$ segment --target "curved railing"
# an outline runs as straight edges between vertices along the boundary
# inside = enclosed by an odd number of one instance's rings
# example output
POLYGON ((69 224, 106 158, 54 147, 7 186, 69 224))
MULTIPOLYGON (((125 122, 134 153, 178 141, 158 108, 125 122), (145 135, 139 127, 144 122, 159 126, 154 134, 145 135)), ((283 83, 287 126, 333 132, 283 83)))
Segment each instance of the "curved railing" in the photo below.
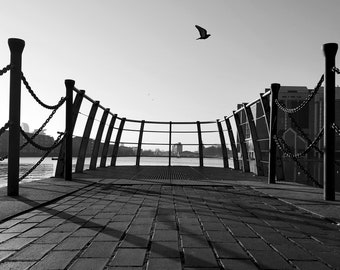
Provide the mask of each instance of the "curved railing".
POLYGON ((84 171, 86 158, 90 158, 88 169, 94 170, 98 167, 116 166, 121 157, 135 157, 131 165, 140 166, 144 165, 143 159, 151 156, 161 158, 166 161, 165 165, 169 166, 176 165, 177 158, 196 160, 189 165, 202 166, 210 166, 209 159, 217 158, 221 167, 255 173, 260 176, 268 176, 268 184, 284 179, 282 159, 289 158, 295 163, 314 185, 324 188, 325 199, 334 201, 334 166, 339 165, 335 158, 335 134, 339 135, 340 129, 335 122, 335 74, 340 72, 335 66, 335 57, 338 44, 325 44, 324 49, 326 62, 325 71, 314 90, 310 94, 297 108, 289 109, 279 99, 280 84, 272 84, 270 89, 263 93, 254 102, 239 104, 232 114, 213 121, 196 121, 190 122, 135 120, 119 116, 88 96, 84 91, 75 87, 75 81, 66 79, 66 97, 61 99, 55 106, 47 105, 38 98, 21 70, 21 56, 24 46, 24 40, 10 39, 11 63, 0 70, 0 76, 10 71, 10 111, 9 120, 0 130, 0 137, 9 128, 8 156, 1 157, 2 160, 8 157, 8 195, 18 195, 18 183, 39 165, 41 161, 59 146, 59 152, 55 175, 72 181, 72 172, 80 173, 84 171), (325 82, 325 94, 324 105, 325 111, 324 126, 314 139, 310 139, 291 115, 298 112, 315 97, 324 80, 325 82), (20 100, 21 82, 39 105, 53 111, 35 134, 31 135, 25 133, 20 127, 20 100), (39 145, 35 139, 52 118, 55 112, 66 102, 65 129, 50 146, 39 145), (278 133, 278 109, 289 116, 296 132, 308 143, 306 149, 294 154, 282 135, 282 128, 278 133), (18 174, 20 151, 28 144, 44 152, 40 161, 20 178, 18 174), (324 158, 324 184, 312 176, 299 160, 313 151, 324 158), (27 141, 20 146, 20 135, 27 141), (324 137, 323 148, 319 146, 324 137))

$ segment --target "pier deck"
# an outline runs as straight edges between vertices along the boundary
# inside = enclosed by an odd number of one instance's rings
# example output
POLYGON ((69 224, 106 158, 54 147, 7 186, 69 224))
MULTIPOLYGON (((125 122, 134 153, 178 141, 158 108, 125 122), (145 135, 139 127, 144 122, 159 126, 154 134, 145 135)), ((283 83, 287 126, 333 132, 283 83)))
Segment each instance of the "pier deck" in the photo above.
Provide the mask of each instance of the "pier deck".
POLYGON ((66 181, 52 178, 21 185, 19 198, 7 198, 1 189, 0 219, 0 269, 173 269, 218 269, 340 269, 340 231, 336 223, 340 223, 340 195, 336 194, 337 202, 323 201, 321 189, 290 183, 267 184, 265 178, 221 168, 171 167, 144 167, 108 167, 73 175, 75 181, 66 181))

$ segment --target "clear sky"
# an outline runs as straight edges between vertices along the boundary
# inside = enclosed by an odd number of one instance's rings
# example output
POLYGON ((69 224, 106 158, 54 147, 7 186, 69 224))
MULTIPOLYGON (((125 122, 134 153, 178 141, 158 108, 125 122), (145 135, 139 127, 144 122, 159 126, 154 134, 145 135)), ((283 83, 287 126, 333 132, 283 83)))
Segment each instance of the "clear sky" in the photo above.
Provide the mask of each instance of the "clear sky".
MULTIPOLYGON (((322 44, 330 42, 340 43, 340 1, 336 0, 138 0, 57 0, 3 0, 0 4, 1 29, 0 34, 0 69, 9 63, 8 38, 14 37, 24 39, 26 43, 23 55, 23 71, 36 94, 46 103, 55 104, 65 94, 64 79, 75 79, 77 88, 86 90, 87 94, 122 117, 141 120, 181 121, 214 120, 230 115, 239 103, 252 101, 275 81, 284 85, 296 85, 314 87, 323 73, 324 63, 322 44), (205 27, 212 36, 206 40, 196 40, 198 33, 195 24, 205 27)), ((21 119, 30 125, 31 130, 40 126, 50 112, 35 104, 23 86, 21 119)), ((8 121, 8 108, 9 74, 0 77, 1 103, 0 127, 8 121)), ((62 109, 47 128, 47 133, 56 137, 56 131, 64 129, 64 117, 62 109)))

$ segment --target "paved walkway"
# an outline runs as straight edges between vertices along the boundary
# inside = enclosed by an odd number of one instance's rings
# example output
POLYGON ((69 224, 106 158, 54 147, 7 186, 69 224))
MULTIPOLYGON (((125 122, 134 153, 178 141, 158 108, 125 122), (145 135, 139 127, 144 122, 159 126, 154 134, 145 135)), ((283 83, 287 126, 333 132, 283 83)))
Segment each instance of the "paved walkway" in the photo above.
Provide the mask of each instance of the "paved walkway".
MULTIPOLYGON (((238 172, 209 169, 202 170, 186 167, 169 169, 165 168, 140 169, 132 167, 130 168, 102 169, 75 176, 83 186, 69 195, 8 219, 0 224, 0 269, 136 269, 169 269, 173 270, 214 269, 340 269, 340 230, 336 224, 275 197, 260 190, 265 188, 264 179, 245 174, 237 176, 238 172)), ((314 188, 305 190, 305 186, 293 185, 294 192, 300 189, 300 197, 306 201, 307 191, 316 193, 314 188)), ((328 213, 336 212, 339 203, 327 203, 328 213)), ((285 195, 288 202, 290 186, 286 184, 285 195)), ((36 206, 35 200, 26 199, 24 203, 36 206)), ((309 203, 318 201, 312 195, 309 203)))

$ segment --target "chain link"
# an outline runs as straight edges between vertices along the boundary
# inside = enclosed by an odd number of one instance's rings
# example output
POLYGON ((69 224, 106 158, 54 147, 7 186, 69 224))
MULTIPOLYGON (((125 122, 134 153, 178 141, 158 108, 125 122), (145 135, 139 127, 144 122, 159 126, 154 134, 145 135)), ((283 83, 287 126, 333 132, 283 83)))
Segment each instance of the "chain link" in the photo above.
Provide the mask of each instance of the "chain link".
POLYGON ((333 66, 332 71, 338 74, 340 74, 340 69, 336 67, 334 67, 333 66))
MULTIPOLYGON (((284 154, 285 154, 291 158, 304 173, 305 173, 309 180, 310 180, 317 186, 321 188, 323 187, 322 184, 319 183, 304 167, 298 160, 295 156, 290 150, 289 147, 282 138, 280 138, 275 135, 274 134, 273 138, 281 152, 284 154)), ((323 130, 321 130, 320 133, 323 132, 323 130)))
POLYGON ((62 105, 66 98, 64 97, 61 98, 59 102, 55 105, 51 106, 44 103, 40 100, 34 92, 29 84, 26 79, 23 73, 21 78, 24 84, 29 92, 32 96, 37 102, 38 103, 43 107, 47 109, 54 109, 58 108, 62 105))
POLYGON ((331 127, 334 129, 338 136, 340 136, 340 127, 335 123, 333 123, 331 127))
POLYGON ((64 134, 65 133, 60 133, 56 140, 55 140, 53 144, 48 151, 45 152, 45 153, 35 165, 30 168, 27 172, 20 177, 19 176, 19 181, 23 180, 25 178, 40 165, 45 158, 49 155, 51 151, 60 145, 64 138, 65 137, 61 138, 64 134))
POLYGON ((317 93, 321 86, 324 80, 324 75, 322 75, 317 85, 314 89, 308 96, 300 105, 295 108, 287 108, 284 104, 280 103, 276 98, 275 102, 278 107, 279 108, 284 112, 290 114, 295 113, 299 111, 308 104, 317 93))
POLYGON ((10 64, 8 65, 2 69, 0 71, 0 76, 4 74, 11 69, 11 65, 10 64))

